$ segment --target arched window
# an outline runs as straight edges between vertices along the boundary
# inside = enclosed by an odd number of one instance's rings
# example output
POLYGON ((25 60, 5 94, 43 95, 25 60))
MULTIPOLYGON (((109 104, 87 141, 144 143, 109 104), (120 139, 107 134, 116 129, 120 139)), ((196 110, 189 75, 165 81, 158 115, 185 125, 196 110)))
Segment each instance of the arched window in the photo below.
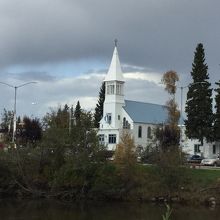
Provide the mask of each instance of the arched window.
POLYGON ((114 94, 115 94, 115 85, 113 84, 108 83, 107 86, 107 94, 111 95, 114 94))
POLYGON ((128 121, 127 121, 125 117, 123 119, 123 129, 130 129, 130 125, 128 121))
POLYGON ((123 121, 123 127, 125 130, 126 126, 126 118, 124 116, 123 121))
POLYGON ((147 138, 151 139, 152 138, 151 133, 151 127, 148 127, 147 132, 147 138))
POLYGON ((138 129, 138 138, 142 138, 142 126, 139 126, 138 129))

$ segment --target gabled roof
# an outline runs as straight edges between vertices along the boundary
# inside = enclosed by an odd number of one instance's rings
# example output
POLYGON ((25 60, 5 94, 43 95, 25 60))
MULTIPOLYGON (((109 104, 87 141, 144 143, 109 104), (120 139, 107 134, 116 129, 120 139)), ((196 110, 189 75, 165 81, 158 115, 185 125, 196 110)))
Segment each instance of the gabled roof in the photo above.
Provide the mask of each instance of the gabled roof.
POLYGON ((124 82, 124 79, 119 58, 117 48, 117 46, 115 46, 111 62, 108 72, 104 80, 105 81, 120 81, 124 82))
POLYGON ((133 101, 129 100, 125 100, 125 106, 123 107, 124 109, 134 122, 140 123, 144 123, 155 124, 164 123, 167 121, 168 113, 166 107, 167 106, 156 104, 148 103, 133 101))

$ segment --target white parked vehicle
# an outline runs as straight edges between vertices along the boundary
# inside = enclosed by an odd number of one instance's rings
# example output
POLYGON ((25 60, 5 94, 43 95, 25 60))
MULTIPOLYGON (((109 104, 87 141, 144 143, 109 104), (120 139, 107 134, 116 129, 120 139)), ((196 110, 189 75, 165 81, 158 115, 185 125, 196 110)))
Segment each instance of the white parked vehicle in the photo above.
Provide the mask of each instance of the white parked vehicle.
POLYGON ((201 161, 201 165, 214 166, 220 166, 220 159, 216 157, 217 158, 206 158, 201 161))

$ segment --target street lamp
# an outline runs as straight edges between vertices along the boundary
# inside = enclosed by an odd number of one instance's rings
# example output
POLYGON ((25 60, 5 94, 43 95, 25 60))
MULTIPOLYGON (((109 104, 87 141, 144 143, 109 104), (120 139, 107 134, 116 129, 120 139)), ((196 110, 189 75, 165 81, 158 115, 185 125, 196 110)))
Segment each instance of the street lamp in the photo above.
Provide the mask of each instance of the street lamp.
POLYGON ((25 86, 29 84, 38 83, 36 82, 29 82, 16 86, 14 86, 10 84, 4 82, 0 82, 1 84, 6 85, 12 88, 14 88, 14 107, 13 122, 13 128, 12 143, 16 144, 15 143, 16 129, 16 109, 17 89, 21 87, 25 86))

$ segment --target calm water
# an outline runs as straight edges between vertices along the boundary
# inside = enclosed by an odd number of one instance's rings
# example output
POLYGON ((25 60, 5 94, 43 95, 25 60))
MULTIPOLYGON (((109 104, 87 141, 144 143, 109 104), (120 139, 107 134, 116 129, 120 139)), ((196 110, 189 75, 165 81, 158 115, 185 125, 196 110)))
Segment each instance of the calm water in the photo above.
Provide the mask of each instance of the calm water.
MULTIPOLYGON (((82 205, 76 204, 65 203, 54 201, 18 201, 2 200, 0 203, 0 220, 69 220, 160 220, 162 219, 161 215, 165 212, 165 207, 161 206, 145 204, 123 203, 106 203, 96 202, 82 205)), ((216 220, 220 219, 220 207, 218 207, 213 210, 203 207, 198 208, 184 207, 173 207, 172 220, 216 220)))

